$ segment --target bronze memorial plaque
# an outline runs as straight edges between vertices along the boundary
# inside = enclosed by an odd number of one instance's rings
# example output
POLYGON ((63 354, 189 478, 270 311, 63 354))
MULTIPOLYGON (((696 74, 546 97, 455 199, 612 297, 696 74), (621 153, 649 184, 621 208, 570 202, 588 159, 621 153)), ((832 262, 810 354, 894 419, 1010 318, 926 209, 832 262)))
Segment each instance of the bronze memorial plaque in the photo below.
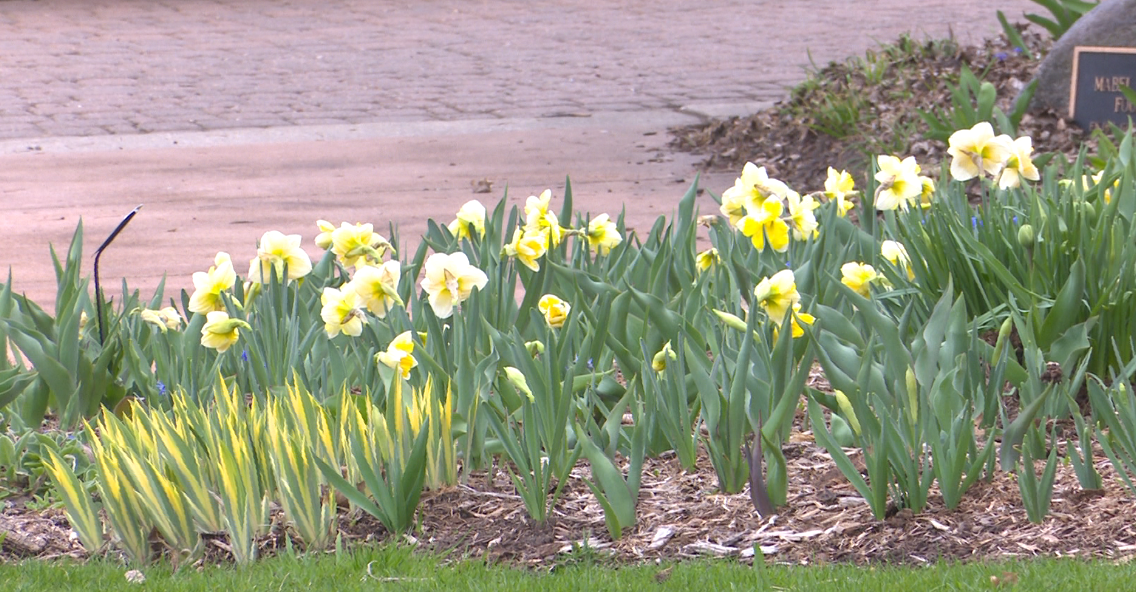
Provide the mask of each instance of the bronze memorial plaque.
POLYGON ((1079 47, 1074 48, 1069 106, 1071 116, 1084 130, 1090 130, 1111 121, 1125 128, 1130 117, 1136 117, 1136 105, 1126 99, 1120 88, 1125 86, 1132 88, 1136 73, 1136 47, 1079 47))

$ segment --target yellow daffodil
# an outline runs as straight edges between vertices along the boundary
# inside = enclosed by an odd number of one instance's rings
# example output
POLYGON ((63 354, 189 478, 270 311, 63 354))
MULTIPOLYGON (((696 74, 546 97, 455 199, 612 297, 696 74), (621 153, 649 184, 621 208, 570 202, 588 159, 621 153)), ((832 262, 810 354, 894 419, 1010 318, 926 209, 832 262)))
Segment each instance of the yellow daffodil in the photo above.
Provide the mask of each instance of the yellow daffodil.
POLYGON ((696 259, 696 266, 699 272, 703 272, 707 271, 712 267, 721 263, 721 259, 718 250, 712 247, 697 254, 696 259))
POLYGON ((356 224, 352 225, 345 222, 331 233, 332 249, 340 263, 347 267, 361 267, 365 265, 382 263, 382 259, 390 244, 384 237, 374 232, 372 224, 356 224))
POLYGON ((1016 139, 1008 144, 1008 156, 998 175, 997 179, 999 188, 1004 189, 1020 186, 1022 178, 1034 181, 1039 180, 1039 171, 1032 161, 1031 156, 1033 150, 1031 137, 1024 136, 1016 139))
POLYGON ((414 344, 411 332, 405 331, 394 338, 385 351, 377 353, 375 357, 376 361, 398 371, 403 379, 409 379, 411 369, 417 366, 417 362, 413 355, 414 344))
POLYGON ((332 235, 336 229, 334 225, 330 222, 325 220, 317 220, 317 227, 320 232, 316 237, 314 242, 318 248, 326 250, 330 249, 333 243, 332 235))
POLYGON ((571 310, 571 305, 553 294, 546 294, 538 301, 538 308, 544 316, 546 321, 551 328, 561 328, 568 316, 571 310))
POLYGON ((965 181, 986 173, 994 176, 1010 156, 1012 140, 1006 135, 995 136, 990 122, 980 122, 969 129, 959 130, 953 133, 948 140, 949 145, 948 154, 952 156, 950 171, 953 178, 959 181, 965 181))
POLYGON ((744 166, 741 176, 736 179, 734 186, 724 191, 721 197, 721 212, 729 218, 732 226, 737 226, 740 219, 749 211, 760 207, 761 203, 771 196, 775 196, 779 200, 787 194, 789 189, 783 182, 768 177, 765 167, 757 167, 753 162, 747 162, 744 166))
MULTIPOLYGON (((794 339, 804 336, 804 330, 802 324, 813 325, 815 321, 815 317, 810 314, 801 312, 801 306, 799 302, 794 302, 792 306, 791 325, 791 335, 794 339)), ((779 327, 774 326, 773 331, 774 340, 776 340, 779 333, 779 327)))
POLYGON ((900 269, 905 271, 909 280, 914 280, 915 275, 911 266, 911 261, 907 251, 903 244, 896 241, 886 240, 881 243, 881 252, 884 258, 900 269))
POLYGON ((398 288, 400 280, 400 262, 396 260, 389 260, 378 266, 367 265, 357 269, 351 281, 344 287, 345 291, 349 286, 362 300, 362 305, 381 319, 385 317, 388 311, 394 306, 404 304, 398 294, 398 288))
POLYGON ((176 330, 180 328, 183 321, 181 314, 172 305, 164 308, 157 310, 143 308, 138 311, 143 320, 156 326, 164 333, 168 330, 172 329, 176 330))
POLYGON ((195 289, 191 297, 188 309, 192 312, 204 314, 215 310, 224 310, 225 306, 220 294, 224 291, 231 289, 235 283, 236 276, 229 254, 220 251, 215 257, 214 264, 207 272, 196 272, 191 276, 195 289))
POLYGON ((623 240, 614 221, 611 221, 608 214, 604 213, 597 216, 590 221, 587 228, 586 237, 589 244, 599 255, 606 255, 623 240))
POLYGON ((669 340, 668 340, 658 352, 652 357, 652 368, 657 372, 662 372, 666 369, 669 359, 677 360, 677 355, 674 351, 669 340))
POLYGON ((834 168, 828 167, 827 178, 824 185, 825 189, 824 194, 827 199, 836 202, 837 212, 840 217, 845 217, 847 214, 856 204, 848 198, 857 193, 854 189, 854 180, 850 173, 843 171, 837 172, 834 168))
POLYGON ((287 267, 287 279, 292 280, 300 278, 310 273, 312 266, 311 261, 307 253, 300 248, 301 239, 300 235, 285 235, 277 231, 269 231, 262 236, 259 242, 257 255, 251 262, 248 277, 249 281, 259 284, 267 283, 269 277, 266 272, 274 272, 277 278, 283 280, 284 267, 287 267))
POLYGON ((921 209, 927 209, 931 207, 933 197, 935 190, 935 185, 934 180, 926 176, 920 176, 917 178, 921 181, 920 204, 921 209))
POLYGON ((540 270, 539 259, 545 255, 548 241, 546 234, 541 232, 531 233, 525 232, 520 228, 515 228, 512 242, 504 246, 503 252, 507 256, 516 258, 521 263, 535 272, 540 270))
POLYGON ((818 223, 815 217, 814 210, 818 208, 820 204, 814 200, 811 195, 807 195, 802 198, 797 192, 790 190, 786 198, 794 239, 803 241, 811 238, 815 238, 819 235, 818 228, 818 223))
POLYGON ((456 219, 451 222, 448 226, 449 231, 459 239, 470 239, 473 233, 480 237, 484 236, 485 230, 486 208, 477 200, 470 200, 461 206, 456 215, 456 219))
POLYGON ((201 331, 201 344, 206 347, 211 348, 223 353, 239 339, 239 328, 251 329, 245 321, 238 319, 232 319, 225 311, 212 311, 207 314, 207 320, 201 331))
POLYGON ((866 298, 870 296, 870 284, 878 279, 878 275, 873 266, 859 262, 850 262, 845 264, 841 267, 842 279, 842 283, 866 298))
POLYGON ((529 402, 535 402, 535 398, 524 374, 518 368, 511 366, 505 366, 504 372, 508 381, 520 392, 525 395, 529 402))
POLYGON ((359 336, 362 331, 363 314, 359 307, 359 295, 349 287, 343 290, 325 286, 321 295, 321 317, 324 321, 326 332, 329 338, 333 338, 341 332, 350 336, 359 336))
POLYGON ((739 220, 736 226, 745 236, 750 238, 752 243, 757 250, 764 250, 767 238, 770 246, 776 251, 783 252, 787 250, 789 242, 789 227, 781 218, 784 206, 779 198, 770 198, 762 202, 758 208, 747 210, 747 214, 739 220))
POLYGON ((878 170, 874 178, 880 183, 875 198, 875 207, 879 210, 893 210, 900 208, 905 211, 913 200, 920 195, 923 187, 922 181, 919 175, 920 168, 912 156, 902 160, 890 155, 877 156, 878 170))
POLYGON ((562 229, 555 214, 549 210, 551 191, 546 189, 539 197, 533 196, 527 198, 524 210, 526 215, 525 234, 531 234, 544 233, 546 242, 546 248, 559 246, 562 236, 562 229))
POLYGON ((449 318, 453 313, 453 308, 468 298, 474 289, 482 289, 489 281, 484 272, 471 264, 464 253, 458 252, 451 254, 435 253, 426 260, 424 266, 425 274, 420 286, 427 292, 431 307, 438 318, 449 318))
POLYGON ((800 297, 795 285, 795 278, 792 270, 782 270, 769 277, 763 278, 754 289, 757 304, 763 308, 771 321, 777 325, 782 324, 785 316, 795 303, 799 303, 800 297))

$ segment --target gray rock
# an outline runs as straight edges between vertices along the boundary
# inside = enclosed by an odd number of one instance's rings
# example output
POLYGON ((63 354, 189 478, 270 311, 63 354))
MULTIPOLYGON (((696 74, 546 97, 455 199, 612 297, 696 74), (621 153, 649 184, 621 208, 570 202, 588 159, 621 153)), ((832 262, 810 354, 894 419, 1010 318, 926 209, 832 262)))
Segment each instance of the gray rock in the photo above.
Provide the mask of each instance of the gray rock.
POLYGON ((1076 46, 1136 47, 1136 0, 1103 0, 1098 6, 1083 16, 1056 42, 1040 65, 1035 78, 1039 82, 1031 104, 1032 110, 1050 108, 1062 115, 1068 114, 1073 53, 1076 46))

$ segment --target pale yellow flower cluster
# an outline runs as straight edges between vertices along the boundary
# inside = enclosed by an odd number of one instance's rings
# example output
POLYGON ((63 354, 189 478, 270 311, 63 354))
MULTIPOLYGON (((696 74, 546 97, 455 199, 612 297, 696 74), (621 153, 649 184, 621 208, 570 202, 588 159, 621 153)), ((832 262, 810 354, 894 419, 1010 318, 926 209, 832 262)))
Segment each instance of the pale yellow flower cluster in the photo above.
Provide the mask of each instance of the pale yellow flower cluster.
POLYGON ((741 176, 736 179, 734 186, 722 192, 720 212, 729 219, 731 225, 749 238, 756 249, 764 250, 767 244, 775 251, 783 252, 788 249, 791 233, 794 240, 806 240, 819 236, 818 224, 814 212, 820 205, 811 195, 802 196, 781 181, 769 177, 764 167, 759 167, 751 162, 744 166, 741 176))
POLYGON ((935 188, 933 180, 920 174, 921 168, 911 156, 902 159, 889 155, 878 155, 877 160, 877 171, 875 178, 878 184, 874 201, 877 210, 906 210, 919 199, 921 206, 925 208, 930 207, 930 201, 935 188))
POLYGON ((351 336, 359 336, 365 319, 364 308, 382 320, 394 305, 402 305, 403 301, 398 294, 401 272, 400 262, 394 259, 383 262, 384 255, 393 249, 388 240, 373 231, 373 224, 365 223, 350 224, 345 222, 337 228, 327 221, 319 220, 316 225, 321 231, 316 240, 317 246, 331 250, 343 266, 355 269, 352 278, 340 287, 325 287, 321 296, 321 317, 324 321, 327 335, 333 338, 341 333, 351 336))
POLYGON ((949 169, 954 180, 964 181, 987 174, 996 181, 999 188, 1004 189, 1020 186, 1022 178, 1035 181, 1039 179, 1039 171, 1031 160, 1032 149, 1032 139, 1026 135, 1013 140, 1006 134, 995 136, 991 124, 987 122, 980 122, 969 129, 959 130, 950 135, 948 153, 953 158, 949 169))
POLYGON ((584 237, 591 248, 601 255, 606 255, 623 240, 616 224, 607 213, 598 215, 589 222, 586 228, 575 230, 561 227, 556 214, 549 209, 552 195, 550 189, 546 189, 541 195, 528 197, 524 206, 525 224, 515 229, 511 241, 504 245, 503 255, 514 258, 520 263, 535 272, 540 270, 539 260, 551 249, 559 245, 565 235, 570 234, 584 237))

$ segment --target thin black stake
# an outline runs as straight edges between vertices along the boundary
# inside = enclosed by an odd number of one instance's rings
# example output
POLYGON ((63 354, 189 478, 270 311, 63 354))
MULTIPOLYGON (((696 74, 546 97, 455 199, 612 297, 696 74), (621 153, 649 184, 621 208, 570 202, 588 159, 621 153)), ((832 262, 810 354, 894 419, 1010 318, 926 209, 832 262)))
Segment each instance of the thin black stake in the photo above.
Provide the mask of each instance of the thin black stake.
POLYGON ((93 266, 94 284, 96 299, 96 312, 98 319, 100 345, 105 345, 105 320, 103 312, 103 295, 100 284, 99 269, 99 260, 104 249, 109 246, 118 235, 127 225, 141 208, 143 205, 139 205, 130 212, 125 217, 117 226, 101 245, 96 249, 93 266))

